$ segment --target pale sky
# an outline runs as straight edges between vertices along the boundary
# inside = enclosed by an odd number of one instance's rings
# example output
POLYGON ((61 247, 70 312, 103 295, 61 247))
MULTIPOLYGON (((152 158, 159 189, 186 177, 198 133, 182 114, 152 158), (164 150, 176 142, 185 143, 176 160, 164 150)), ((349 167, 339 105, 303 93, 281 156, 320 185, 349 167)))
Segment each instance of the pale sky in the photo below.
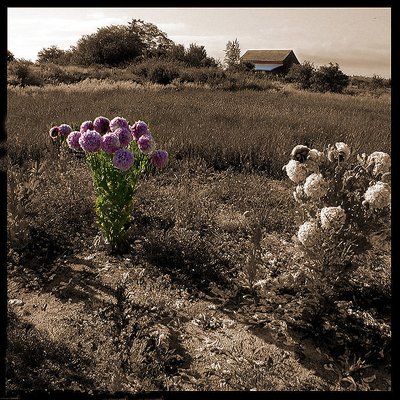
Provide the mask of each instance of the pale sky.
POLYGON ((64 50, 75 44, 83 35, 95 33, 98 28, 111 25, 126 24, 134 18, 153 23, 175 42, 188 46, 191 42, 204 46, 208 55, 223 60, 227 42, 238 39, 242 55, 247 49, 292 49, 301 63, 309 60, 317 66, 337 62, 342 71, 349 75, 359 75, 370 76, 376 74, 386 78, 391 77, 391 9, 387 7, 319 8, 243 8, 175 8, 171 7, 157 8, 104 8, 88 7, 76 8, 8 7, 8 48, 16 57, 36 61, 37 53, 42 49, 55 45, 64 50))

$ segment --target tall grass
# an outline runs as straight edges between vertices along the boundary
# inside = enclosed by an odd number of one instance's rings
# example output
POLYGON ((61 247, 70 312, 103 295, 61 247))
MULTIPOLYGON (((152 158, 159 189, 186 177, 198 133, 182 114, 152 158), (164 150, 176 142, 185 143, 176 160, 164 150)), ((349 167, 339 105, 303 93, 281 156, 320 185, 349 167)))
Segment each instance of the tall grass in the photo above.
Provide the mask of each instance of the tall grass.
MULTIPOLYGON (((130 228, 130 274, 136 274, 131 266, 142 266, 129 287, 117 284, 114 305, 104 307, 96 321, 80 334, 81 354, 90 355, 93 365, 74 351, 75 345, 67 334, 64 345, 76 365, 74 377, 63 367, 65 357, 58 354, 59 346, 30 328, 28 338, 26 326, 11 315, 10 348, 8 355, 10 384, 23 389, 35 382, 41 387, 69 387, 91 367, 97 379, 78 381, 86 387, 108 387, 103 368, 106 358, 115 368, 107 375, 120 374, 122 382, 138 382, 147 390, 164 389, 168 378, 178 378, 174 349, 184 349, 180 338, 174 333, 165 345, 155 345, 154 326, 172 326, 169 321, 184 321, 193 318, 186 309, 175 309, 176 299, 186 293, 195 300, 202 293, 215 296, 216 288, 224 311, 231 309, 238 320, 254 325, 261 338, 290 346, 288 331, 300 332, 302 342, 306 336, 323 338, 318 344, 322 356, 330 349, 336 357, 343 346, 366 347, 358 357, 365 357, 377 348, 385 357, 390 343, 390 269, 380 254, 366 254, 339 295, 338 307, 314 322, 312 311, 322 309, 309 295, 308 275, 302 271, 309 266, 289 241, 297 229, 299 213, 287 181, 279 182, 268 178, 282 178, 282 169, 294 145, 302 142, 320 149, 329 143, 345 140, 356 152, 391 151, 391 103, 389 97, 376 98, 302 92, 287 87, 279 91, 230 91, 90 80, 79 84, 8 89, 7 115, 8 151, 8 227, 15 232, 8 238, 10 267, 14 279, 33 291, 51 285, 49 276, 68 277, 72 270, 79 282, 80 275, 68 265, 78 257, 97 248, 93 187, 89 169, 84 160, 66 149, 61 151, 52 145, 48 132, 51 126, 67 123, 77 130, 81 122, 101 115, 147 121, 160 147, 169 150, 171 162, 165 171, 146 174, 135 197, 134 222, 130 228), (52 364, 41 363, 39 370, 29 360, 29 348, 46 351, 52 364), (92 342, 104 342, 105 336, 114 338, 105 351, 93 350, 92 342), (253 320, 265 314, 269 319, 253 320), (132 302, 124 293, 133 293, 132 302)), ((243 359, 244 369, 235 370, 229 388, 255 387, 261 390, 270 390, 272 378, 256 371, 271 371, 254 363, 243 359)), ((305 363, 319 362, 305 344, 299 352, 305 363)), ((51 293, 61 299, 75 292, 67 287, 51 293)), ((282 362, 292 365, 290 356, 283 361, 274 355, 274 370, 282 362)), ((93 295, 92 285, 84 284, 82 294, 93 295)), ((343 364, 347 375, 352 379, 353 365, 343 364)), ((206 373, 199 370, 195 373, 201 383, 206 373)), ((97 273, 94 287, 104 283, 97 273)), ((215 386, 207 383, 202 389, 214 390, 215 386)))
POLYGON ((117 115, 125 117, 132 123, 139 119, 146 121, 159 140, 159 144, 170 152, 172 160, 199 158, 204 160, 208 166, 218 169, 232 168, 244 171, 263 171, 276 178, 283 176, 281 169, 294 145, 303 143, 320 148, 336 141, 344 141, 350 145, 354 152, 391 151, 391 107, 390 98, 353 97, 337 94, 324 94, 284 90, 279 92, 246 90, 238 92, 217 91, 198 88, 178 90, 168 87, 151 86, 154 90, 144 90, 131 83, 114 84, 95 82, 84 84, 37 88, 9 88, 7 117, 8 149, 11 158, 26 157, 39 157, 49 142, 48 130, 53 125, 67 123, 77 128, 82 121, 102 115, 112 118, 117 115))

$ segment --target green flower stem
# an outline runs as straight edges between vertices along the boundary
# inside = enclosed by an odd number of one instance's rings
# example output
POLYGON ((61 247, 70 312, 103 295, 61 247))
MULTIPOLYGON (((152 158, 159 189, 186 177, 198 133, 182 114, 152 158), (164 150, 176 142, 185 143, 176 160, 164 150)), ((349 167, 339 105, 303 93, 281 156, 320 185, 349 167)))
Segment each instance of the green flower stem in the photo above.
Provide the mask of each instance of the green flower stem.
POLYGON ((132 221, 133 200, 138 184, 140 177, 146 169, 149 163, 148 157, 140 152, 137 147, 136 142, 132 142, 128 148, 134 154, 135 158, 134 165, 127 171, 121 171, 114 167, 112 160, 113 156, 101 151, 87 155, 87 160, 91 168, 93 176, 93 182, 97 198, 96 199, 95 208, 97 221, 102 231, 105 240, 112 245, 117 245, 123 238, 126 232, 127 224, 132 221))

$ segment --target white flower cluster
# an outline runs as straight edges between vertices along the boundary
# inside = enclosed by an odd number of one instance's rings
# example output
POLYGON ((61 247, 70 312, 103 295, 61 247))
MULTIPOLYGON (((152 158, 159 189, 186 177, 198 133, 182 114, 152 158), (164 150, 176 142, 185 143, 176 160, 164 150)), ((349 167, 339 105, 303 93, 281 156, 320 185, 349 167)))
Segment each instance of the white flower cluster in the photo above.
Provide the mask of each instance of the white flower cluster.
POLYGON ((308 160, 309 160, 318 164, 319 165, 321 165, 326 159, 326 158, 323 152, 319 151, 316 149, 311 149, 308 154, 308 160))
POLYGON ((328 190, 328 185, 321 173, 313 173, 307 177, 304 184, 304 193, 311 199, 315 200, 325 196, 328 190))
POLYGON ((350 156, 351 152, 350 148, 346 143, 342 142, 337 142, 334 147, 333 145, 329 147, 327 156, 329 161, 332 162, 336 162, 347 161, 350 156))
MULTIPOLYGON (((310 149, 302 144, 294 147, 290 155, 291 159, 284 167, 289 178, 296 184, 293 194, 295 200, 308 215, 309 219, 300 226, 297 233, 298 241, 305 247, 310 249, 326 240, 343 240, 344 231, 350 235, 363 228, 366 221, 362 220, 372 215, 359 209, 359 204, 353 204, 360 201, 360 194, 364 192, 362 204, 366 209, 382 209, 391 205, 391 191, 390 180, 391 158, 386 152, 373 152, 368 157, 365 153, 361 156, 357 155, 358 165, 350 164, 351 149, 345 142, 336 142, 333 146, 329 146, 322 152, 316 149, 310 149), (347 214, 347 208, 352 211, 347 214), (331 234, 335 233, 335 239, 331 234), (367 189, 368 181, 370 185, 367 189)), ((319 249, 315 247, 316 255, 319 249)), ((381 216, 386 217, 385 211, 381 216)), ((331 244, 335 245, 335 241, 331 244)))
POLYGON ((390 184, 378 181, 374 184, 368 188, 364 195, 365 200, 362 204, 367 205, 374 209, 378 209, 383 208, 391 204, 391 189, 390 184))
POLYGON ((298 161, 291 159, 284 167, 289 178, 295 183, 299 183, 305 180, 308 174, 308 172, 307 168, 305 164, 298 161))
POLYGON ((389 172, 391 168, 391 158, 388 153, 380 152, 374 152, 369 155, 367 159, 367 163, 368 167, 373 167, 372 173, 375 176, 380 173, 384 174, 389 172))
POLYGON ((321 232, 317 223, 318 222, 312 221, 305 221, 299 228, 297 235, 298 240, 306 247, 311 247, 318 243, 320 240, 321 232))
POLYGON ((306 200, 306 196, 304 192, 304 188, 303 185, 297 185, 293 193, 293 198, 294 196, 295 201, 301 203, 306 200))
POLYGON ((320 220, 322 228, 327 229, 332 229, 337 230, 341 228, 344 224, 346 219, 346 214, 342 207, 338 206, 339 207, 325 207, 321 209, 320 214, 320 220))

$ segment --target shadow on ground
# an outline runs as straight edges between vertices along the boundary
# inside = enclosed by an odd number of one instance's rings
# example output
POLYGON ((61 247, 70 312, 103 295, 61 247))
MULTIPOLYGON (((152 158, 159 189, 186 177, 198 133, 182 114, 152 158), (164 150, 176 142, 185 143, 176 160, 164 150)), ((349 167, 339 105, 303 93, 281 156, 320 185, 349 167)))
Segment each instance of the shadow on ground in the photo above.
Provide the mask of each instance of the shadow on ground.
POLYGON ((189 293, 196 290, 206 293, 211 293, 211 287, 215 286, 229 288, 232 284, 232 274, 234 274, 234 266, 220 255, 213 250, 212 244, 205 240, 191 241, 190 236, 182 240, 176 238, 160 231, 159 235, 152 233, 148 236, 143 248, 143 258, 164 274, 169 274, 171 277, 171 281, 186 288, 189 293))
POLYGON ((20 320, 14 312, 10 311, 8 315, 8 337, 6 366, 7 392, 20 391, 63 389, 87 390, 89 388, 96 388, 96 381, 89 377, 89 373, 94 367, 94 360, 68 348, 65 344, 52 341, 47 334, 38 330, 31 324, 20 320))

